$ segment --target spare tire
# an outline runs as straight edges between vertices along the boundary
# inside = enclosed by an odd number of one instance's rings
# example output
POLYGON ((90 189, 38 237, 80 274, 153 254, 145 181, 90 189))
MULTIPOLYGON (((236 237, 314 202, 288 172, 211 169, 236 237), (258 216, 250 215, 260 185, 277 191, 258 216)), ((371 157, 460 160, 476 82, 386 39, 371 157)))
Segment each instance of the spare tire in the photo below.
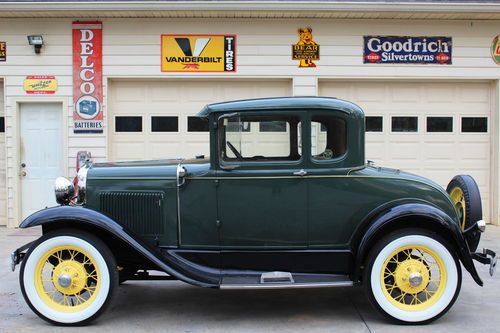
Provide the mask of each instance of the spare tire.
MULTIPOLYGON (((446 190, 450 196, 458 212, 461 230, 463 231, 482 219, 482 207, 479 189, 474 179, 469 175, 457 175, 449 183, 446 190)), ((470 251, 474 251, 477 249, 480 238, 480 231, 476 230, 473 230, 466 235, 466 239, 469 246, 470 251)))

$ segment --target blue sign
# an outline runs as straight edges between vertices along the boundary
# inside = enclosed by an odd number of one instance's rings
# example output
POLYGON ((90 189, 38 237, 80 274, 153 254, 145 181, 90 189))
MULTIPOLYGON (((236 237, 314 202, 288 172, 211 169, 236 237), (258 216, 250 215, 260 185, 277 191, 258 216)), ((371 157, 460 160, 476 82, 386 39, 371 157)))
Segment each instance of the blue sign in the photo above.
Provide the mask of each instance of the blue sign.
POLYGON ((439 36, 425 37, 395 36, 364 36, 364 48, 363 63, 375 63, 382 64, 387 63, 392 64, 396 63, 413 64, 452 64, 452 37, 437 37, 439 36))

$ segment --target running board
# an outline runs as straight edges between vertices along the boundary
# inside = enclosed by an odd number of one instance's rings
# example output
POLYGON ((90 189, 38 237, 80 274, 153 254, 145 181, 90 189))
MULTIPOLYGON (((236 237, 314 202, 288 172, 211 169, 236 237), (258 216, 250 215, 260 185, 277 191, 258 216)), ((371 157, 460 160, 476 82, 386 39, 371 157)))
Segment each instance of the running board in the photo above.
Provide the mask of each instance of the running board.
POLYGON ((286 272, 270 272, 259 275, 253 275, 227 276, 223 277, 220 285, 220 289, 277 289, 321 288, 332 287, 348 287, 353 286, 353 282, 345 275, 310 274, 293 274, 286 272))

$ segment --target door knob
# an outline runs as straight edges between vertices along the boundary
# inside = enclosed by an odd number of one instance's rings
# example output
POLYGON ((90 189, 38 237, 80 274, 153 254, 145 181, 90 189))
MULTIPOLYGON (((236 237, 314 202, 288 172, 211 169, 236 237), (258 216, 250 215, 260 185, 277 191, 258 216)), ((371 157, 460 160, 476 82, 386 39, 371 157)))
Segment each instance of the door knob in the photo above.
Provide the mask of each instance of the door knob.
POLYGON ((25 177, 27 175, 26 171, 22 171, 21 174, 22 177, 25 177))

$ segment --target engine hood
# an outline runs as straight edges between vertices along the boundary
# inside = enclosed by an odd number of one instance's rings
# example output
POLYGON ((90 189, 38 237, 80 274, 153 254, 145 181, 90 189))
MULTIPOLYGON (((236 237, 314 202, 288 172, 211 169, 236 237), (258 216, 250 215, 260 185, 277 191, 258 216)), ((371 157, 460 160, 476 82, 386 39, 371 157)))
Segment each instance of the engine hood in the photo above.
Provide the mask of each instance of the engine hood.
POLYGON ((147 178, 151 179, 158 178, 176 178, 177 166, 180 164, 187 170, 188 174, 199 174, 209 169, 209 161, 208 157, 203 159, 192 159, 188 160, 178 159, 153 160, 147 161, 106 162, 104 163, 94 163, 88 173, 88 179, 105 178, 147 178))

